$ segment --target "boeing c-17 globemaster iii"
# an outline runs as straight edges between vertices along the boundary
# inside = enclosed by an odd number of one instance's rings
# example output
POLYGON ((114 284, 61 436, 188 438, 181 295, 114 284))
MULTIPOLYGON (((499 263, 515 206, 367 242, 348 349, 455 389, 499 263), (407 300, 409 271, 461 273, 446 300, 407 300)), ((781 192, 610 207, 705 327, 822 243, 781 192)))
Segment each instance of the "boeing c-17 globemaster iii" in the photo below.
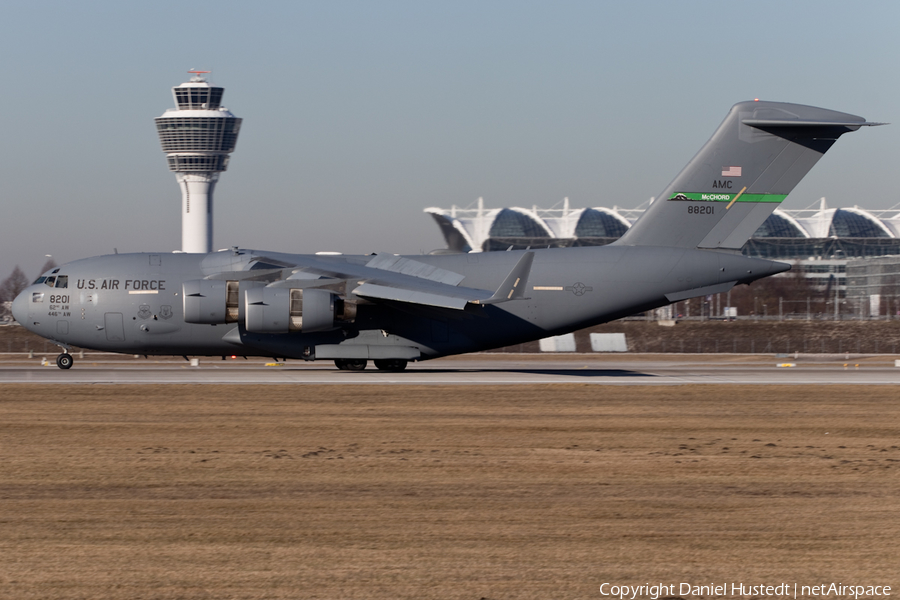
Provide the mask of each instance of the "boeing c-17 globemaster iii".
POLYGON ((19 323, 63 348, 56 362, 63 370, 73 366, 71 347, 144 355, 259 356, 312 360, 333 360, 339 369, 362 370, 371 359, 379 370, 403 370, 408 362, 489 349, 562 334, 690 298, 722 292, 789 269, 786 263, 744 257, 739 249, 841 135, 875 123, 850 114, 797 104, 753 101, 736 104, 706 144, 620 239, 607 246, 408 256, 381 253, 366 255, 301 255, 236 248, 207 254, 163 253, 116 254, 74 261, 45 273, 15 299, 11 310, 19 323))

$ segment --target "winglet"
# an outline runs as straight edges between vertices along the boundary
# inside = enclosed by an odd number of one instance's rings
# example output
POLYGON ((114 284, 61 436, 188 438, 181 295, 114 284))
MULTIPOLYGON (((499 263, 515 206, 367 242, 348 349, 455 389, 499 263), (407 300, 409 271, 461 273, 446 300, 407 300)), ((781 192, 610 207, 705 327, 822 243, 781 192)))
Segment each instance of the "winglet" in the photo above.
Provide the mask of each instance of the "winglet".
POLYGON ((494 294, 489 299, 472 301, 473 304, 488 305, 496 304, 522 298, 527 285, 527 281, 534 258, 534 252, 526 252, 517 263, 494 294))

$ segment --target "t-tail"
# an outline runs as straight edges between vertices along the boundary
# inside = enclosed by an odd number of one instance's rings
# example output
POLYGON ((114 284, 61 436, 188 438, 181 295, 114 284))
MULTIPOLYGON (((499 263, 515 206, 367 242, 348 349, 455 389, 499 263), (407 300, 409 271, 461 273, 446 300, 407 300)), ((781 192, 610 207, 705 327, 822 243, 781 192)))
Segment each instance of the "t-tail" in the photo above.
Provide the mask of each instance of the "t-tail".
POLYGON ((710 139, 674 180, 617 243, 623 245, 721 249, 740 249, 750 237, 842 134, 867 126, 882 124, 868 122, 862 117, 815 107, 786 103, 750 101, 736 104, 710 139))

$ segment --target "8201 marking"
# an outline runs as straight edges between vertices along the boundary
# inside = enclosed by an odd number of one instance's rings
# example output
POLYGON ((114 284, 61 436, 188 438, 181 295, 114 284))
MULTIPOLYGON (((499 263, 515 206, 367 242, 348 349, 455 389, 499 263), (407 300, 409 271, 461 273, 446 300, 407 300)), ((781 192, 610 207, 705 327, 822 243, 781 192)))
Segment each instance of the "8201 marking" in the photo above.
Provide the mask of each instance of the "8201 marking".
POLYGON ((705 206, 701 205, 689 205, 687 208, 689 214, 714 214, 714 206, 710 205, 705 206))

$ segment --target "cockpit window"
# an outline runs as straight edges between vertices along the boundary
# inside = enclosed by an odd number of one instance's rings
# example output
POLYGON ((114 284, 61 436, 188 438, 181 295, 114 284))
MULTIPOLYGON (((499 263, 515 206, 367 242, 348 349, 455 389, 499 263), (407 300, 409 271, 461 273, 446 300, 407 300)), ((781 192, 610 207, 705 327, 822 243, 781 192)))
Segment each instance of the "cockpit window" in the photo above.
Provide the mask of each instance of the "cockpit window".
POLYGON ((67 286, 68 276, 62 275, 58 276, 57 275, 56 281, 55 288, 67 288, 67 286))
POLYGON ((49 276, 51 277, 47 277, 44 284, 52 288, 54 286, 56 278, 55 276, 49 276))
POLYGON ((32 284, 35 285, 43 283, 46 279, 46 277, 45 276, 41 276, 32 284))

